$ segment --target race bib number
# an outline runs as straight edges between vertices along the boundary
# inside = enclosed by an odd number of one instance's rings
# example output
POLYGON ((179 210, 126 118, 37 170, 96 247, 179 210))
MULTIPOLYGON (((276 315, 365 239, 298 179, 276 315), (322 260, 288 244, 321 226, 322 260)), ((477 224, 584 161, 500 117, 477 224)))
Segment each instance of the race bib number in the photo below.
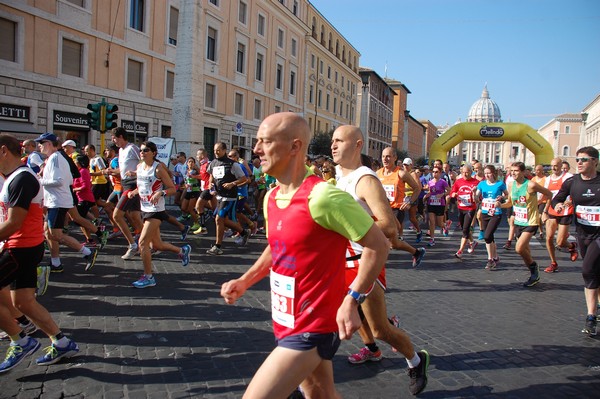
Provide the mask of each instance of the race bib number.
POLYGON ((578 223, 589 226, 600 227, 600 206, 585 206, 577 205, 575 209, 576 218, 578 223))
POLYGON ((461 206, 466 207, 470 207, 472 204, 471 199, 471 195, 459 195, 458 199, 461 206))
POLYGON ((492 216, 494 215, 496 208, 496 200, 493 198, 484 198, 482 202, 482 208, 481 206, 482 211, 492 216))
POLYGON ((528 222, 528 215, 527 208, 525 207, 514 207, 514 214, 515 220, 514 218, 515 223, 518 223, 522 225, 526 225, 528 222))
POLYGON ((219 179, 223 178, 225 175, 225 167, 223 166, 216 166, 213 170, 213 172, 212 173, 214 178, 219 179))
POLYGON ((150 199, 152 195, 152 191, 148 190, 145 190, 140 188, 138 191, 141 205, 144 206, 149 207, 147 206, 152 206, 150 199))
POLYGON ((441 195, 434 195, 430 197, 430 205, 437 206, 441 206, 441 195))
POLYGON ((273 271, 271 271, 270 276, 272 303, 272 317, 273 321, 287 328, 294 328, 295 321, 294 314, 295 282, 295 277, 284 276, 273 271))
POLYGON ((386 196, 390 202, 393 202, 395 198, 395 185, 390 185, 384 184, 383 187, 385 191, 386 195, 386 196))

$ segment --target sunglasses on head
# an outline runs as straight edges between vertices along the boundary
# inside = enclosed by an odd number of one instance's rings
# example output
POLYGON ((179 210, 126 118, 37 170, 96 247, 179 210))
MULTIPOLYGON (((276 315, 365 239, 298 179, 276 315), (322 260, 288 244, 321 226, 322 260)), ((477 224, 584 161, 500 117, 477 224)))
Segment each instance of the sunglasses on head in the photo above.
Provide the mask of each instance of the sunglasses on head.
POLYGON ((577 163, 580 162, 585 163, 590 161, 596 158, 590 157, 578 157, 574 159, 577 163))

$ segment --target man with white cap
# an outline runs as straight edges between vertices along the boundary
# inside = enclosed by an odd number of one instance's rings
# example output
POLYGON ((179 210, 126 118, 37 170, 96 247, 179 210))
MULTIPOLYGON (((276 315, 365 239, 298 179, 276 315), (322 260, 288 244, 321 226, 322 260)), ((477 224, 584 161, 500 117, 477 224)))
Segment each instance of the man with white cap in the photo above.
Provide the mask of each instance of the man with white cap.
POLYGON ((62 147, 67 155, 73 159, 74 162, 79 154, 76 150, 77 145, 76 144, 74 140, 68 139, 70 140, 67 140, 62 143, 62 147))

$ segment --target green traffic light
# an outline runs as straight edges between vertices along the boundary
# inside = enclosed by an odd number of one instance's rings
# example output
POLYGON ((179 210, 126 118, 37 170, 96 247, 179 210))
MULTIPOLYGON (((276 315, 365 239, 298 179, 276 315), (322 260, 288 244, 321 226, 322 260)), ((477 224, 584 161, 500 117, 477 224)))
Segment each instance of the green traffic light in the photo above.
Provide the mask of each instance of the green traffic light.
POLYGON ((116 111, 118 111, 118 106, 115 104, 107 104, 105 110, 105 130, 110 130, 117 127, 117 122, 113 122, 118 118, 118 114, 117 116, 116 111))
POLYGON ((93 111, 87 113, 87 116, 89 120, 89 125, 92 129, 96 130, 100 130, 100 120, 101 104, 99 103, 95 103, 93 104, 88 104, 87 107, 88 110, 93 111))

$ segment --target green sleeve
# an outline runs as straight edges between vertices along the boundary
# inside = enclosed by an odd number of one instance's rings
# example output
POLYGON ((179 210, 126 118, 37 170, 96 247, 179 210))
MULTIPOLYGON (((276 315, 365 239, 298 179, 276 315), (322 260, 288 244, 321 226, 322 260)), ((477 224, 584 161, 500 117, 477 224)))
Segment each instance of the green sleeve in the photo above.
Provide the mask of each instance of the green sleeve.
POLYGON ((353 241, 357 242, 363 238, 371 227, 374 222, 371 216, 347 193, 330 184, 324 182, 316 185, 309 196, 309 209, 315 222, 326 229, 334 231, 353 241))

